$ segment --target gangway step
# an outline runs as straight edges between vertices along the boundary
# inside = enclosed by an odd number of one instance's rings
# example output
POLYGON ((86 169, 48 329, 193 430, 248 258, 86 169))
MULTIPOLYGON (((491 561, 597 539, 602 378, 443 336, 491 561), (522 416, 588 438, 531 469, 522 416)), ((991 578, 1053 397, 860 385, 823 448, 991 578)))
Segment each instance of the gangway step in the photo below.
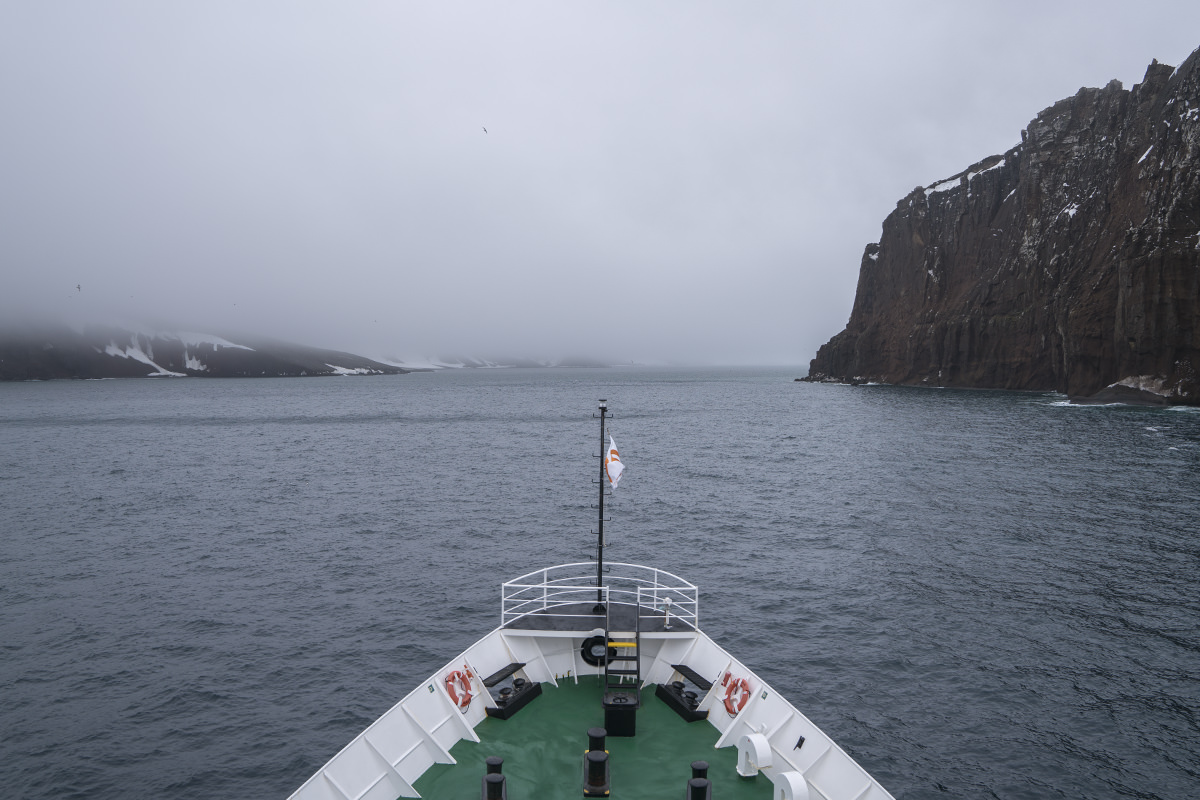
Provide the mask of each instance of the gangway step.
POLYGON ((527 665, 523 662, 514 662, 482 680, 485 687, 491 688, 527 665))
POLYGON ((688 666, 683 664, 676 664, 671 667, 677 671, 703 691, 707 692, 711 689, 712 683, 701 676, 694 670, 688 666))

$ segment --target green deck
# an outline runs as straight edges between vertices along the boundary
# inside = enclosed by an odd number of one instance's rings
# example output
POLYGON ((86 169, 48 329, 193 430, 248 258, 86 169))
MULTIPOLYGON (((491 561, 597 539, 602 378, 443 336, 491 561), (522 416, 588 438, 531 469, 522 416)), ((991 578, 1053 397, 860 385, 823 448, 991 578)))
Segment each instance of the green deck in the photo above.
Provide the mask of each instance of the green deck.
MULTIPOLYGON (((502 756, 509 800, 549 800, 582 798, 583 757, 588 745, 587 729, 603 726, 602 691, 598 678, 581 678, 579 684, 564 679, 558 688, 543 683, 543 694, 506 721, 488 718, 475 727, 481 743, 462 740, 451 749, 457 765, 434 764, 414 786, 425 800, 459 800, 479 798, 486 756, 502 756)), ((628 738, 608 737, 606 744, 610 757, 612 800, 654 800, 684 796, 692 761, 703 760, 710 764, 708 777, 713 783, 713 797, 722 800, 765 800, 772 795, 772 783, 764 776, 748 779, 736 775, 736 747, 714 749, 719 733, 706 721, 687 723, 654 695, 654 685, 642 691, 642 706, 637 712, 637 736, 628 738)))

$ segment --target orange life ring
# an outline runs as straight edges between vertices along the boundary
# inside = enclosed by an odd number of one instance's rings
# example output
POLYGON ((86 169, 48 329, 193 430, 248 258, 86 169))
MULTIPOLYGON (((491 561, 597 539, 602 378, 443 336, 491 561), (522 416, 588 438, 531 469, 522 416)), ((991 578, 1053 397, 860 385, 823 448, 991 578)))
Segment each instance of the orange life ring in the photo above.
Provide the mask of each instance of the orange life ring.
POLYGON ((446 678, 446 688, 451 699, 460 711, 465 711, 469 706, 473 696, 470 690, 470 682, 471 674, 469 670, 451 672, 446 678))
POLYGON ((742 678, 732 680, 728 684, 724 699, 724 704, 726 709, 730 716, 737 716, 746 704, 750 696, 750 690, 748 682, 742 678), (738 693, 737 700, 734 699, 735 693, 738 693))

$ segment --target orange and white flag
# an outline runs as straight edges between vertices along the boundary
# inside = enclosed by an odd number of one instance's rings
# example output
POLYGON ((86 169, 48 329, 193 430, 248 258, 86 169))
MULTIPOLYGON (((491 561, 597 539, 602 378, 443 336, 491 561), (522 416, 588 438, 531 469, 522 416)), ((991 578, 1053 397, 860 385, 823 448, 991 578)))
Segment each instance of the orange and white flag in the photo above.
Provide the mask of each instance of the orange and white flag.
POLYGON ((609 445, 605 455, 604 465, 605 469, 605 473, 613 488, 616 488, 624 468, 620 460, 615 442, 610 435, 609 445))

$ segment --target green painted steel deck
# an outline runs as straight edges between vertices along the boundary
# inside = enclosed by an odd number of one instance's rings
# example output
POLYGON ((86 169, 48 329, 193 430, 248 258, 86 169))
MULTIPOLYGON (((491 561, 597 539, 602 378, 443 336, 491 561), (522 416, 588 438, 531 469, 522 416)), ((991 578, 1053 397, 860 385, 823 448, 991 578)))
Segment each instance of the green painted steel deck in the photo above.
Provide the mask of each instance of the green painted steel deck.
MULTIPOLYGON (((450 750, 458 765, 434 764, 414 785, 425 800, 473 800, 480 797, 482 776, 486 773, 485 758, 501 756, 509 800, 575 800, 582 798, 583 758, 588 746, 587 729, 604 726, 601 680, 584 676, 577 685, 573 679, 561 679, 558 687, 543 683, 543 694, 506 721, 487 718, 475 728, 481 742, 461 741, 450 750)), ((720 733, 705 721, 687 723, 655 696, 653 684, 642 691, 642 706, 637 712, 636 737, 608 737, 606 747, 610 754, 611 800, 654 800, 683 797, 691 772, 691 761, 707 761, 715 800, 766 800, 772 796, 772 785, 768 777, 742 778, 736 774, 737 747, 714 748, 720 733)), ((714 713, 724 713, 719 705, 714 713)))

